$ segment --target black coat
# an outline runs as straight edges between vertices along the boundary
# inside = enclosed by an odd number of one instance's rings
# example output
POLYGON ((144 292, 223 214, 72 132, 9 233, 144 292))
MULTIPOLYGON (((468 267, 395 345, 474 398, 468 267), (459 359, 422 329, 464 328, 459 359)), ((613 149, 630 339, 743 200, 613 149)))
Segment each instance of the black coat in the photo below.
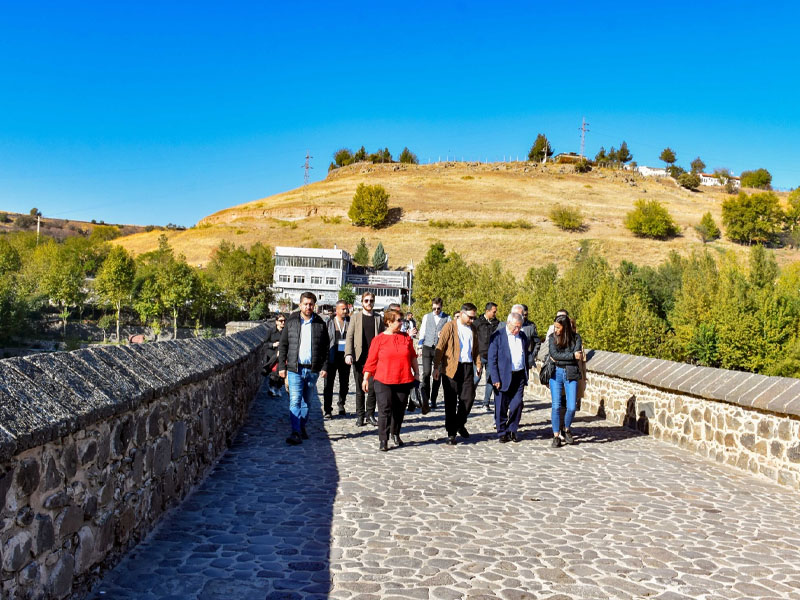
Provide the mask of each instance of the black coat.
MULTIPOLYGON (((280 341, 278 363, 278 371, 287 370, 298 373, 298 358, 300 339, 301 318, 299 312, 295 312, 287 317, 280 341)), ((312 320, 311 344, 312 348, 311 370, 318 373, 325 368, 327 362, 329 349, 329 338, 327 325, 319 315, 313 313, 312 320)))
POLYGON ((491 335, 497 330, 499 330, 500 321, 494 317, 491 321, 486 319, 485 315, 481 315, 474 322, 477 331, 481 349, 483 349, 482 359, 487 361, 491 335))
POLYGON ((575 333, 572 345, 565 348, 557 348, 554 334, 549 337, 549 355, 555 362, 557 367, 565 368, 568 381, 576 381, 581 379, 581 373, 578 361, 574 356, 574 353, 582 349, 582 340, 579 334, 575 333))
POLYGON ((280 331, 273 325, 270 330, 267 340, 267 362, 265 367, 269 372, 277 361, 279 348, 272 345, 276 342, 280 342, 282 335, 282 330, 280 331))

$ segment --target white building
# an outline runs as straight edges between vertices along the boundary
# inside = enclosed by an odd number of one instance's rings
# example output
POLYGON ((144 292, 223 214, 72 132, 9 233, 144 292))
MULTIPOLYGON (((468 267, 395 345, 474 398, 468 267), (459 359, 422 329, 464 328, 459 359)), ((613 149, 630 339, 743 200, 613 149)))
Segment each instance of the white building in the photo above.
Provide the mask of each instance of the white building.
POLYGON ((273 285, 277 299, 288 298, 295 304, 299 304, 300 296, 304 291, 311 291, 317 296, 318 304, 334 304, 338 298, 339 291, 352 264, 351 258, 348 252, 336 248, 328 249, 285 247, 276 247, 273 285))
POLYGON ((666 168, 655 168, 642 165, 636 167, 636 172, 643 176, 648 177, 667 177, 668 175, 666 168))
MULTIPOLYGON (((717 176, 713 174, 704 173, 700 173, 701 185, 708 186, 722 186, 723 184, 717 176)), ((733 183, 735 189, 739 189, 740 185, 740 177, 731 176, 730 178, 733 183)))
POLYGON ((338 299, 340 289, 345 282, 352 285, 356 294, 355 306, 360 307, 361 295, 368 290, 376 295, 375 308, 382 309, 394 302, 402 304, 410 304, 412 275, 410 271, 381 271, 358 273, 348 252, 337 248, 329 249, 286 247, 276 247, 273 286, 276 293, 276 304, 285 298, 295 304, 299 304, 300 296, 305 291, 313 292, 317 297, 318 305, 333 305, 338 299))

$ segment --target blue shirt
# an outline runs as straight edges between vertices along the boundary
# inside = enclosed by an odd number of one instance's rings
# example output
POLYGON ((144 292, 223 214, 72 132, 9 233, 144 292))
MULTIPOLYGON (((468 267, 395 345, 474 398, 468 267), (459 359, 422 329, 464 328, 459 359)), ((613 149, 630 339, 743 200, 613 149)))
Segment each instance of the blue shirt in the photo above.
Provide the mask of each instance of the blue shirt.
POLYGON ((311 364, 312 360, 312 345, 311 341, 312 337, 312 330, 313 316, 307 321, 301 314, 300 322, 301 326, 300 337, 300 343, 298 353, 298 364, 307 365, 311 364))

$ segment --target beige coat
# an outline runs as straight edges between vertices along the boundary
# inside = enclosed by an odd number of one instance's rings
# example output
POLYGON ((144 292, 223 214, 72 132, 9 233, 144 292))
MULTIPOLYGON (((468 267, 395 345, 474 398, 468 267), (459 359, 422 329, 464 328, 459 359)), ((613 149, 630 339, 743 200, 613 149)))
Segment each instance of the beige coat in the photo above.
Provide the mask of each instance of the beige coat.
MULTIPOLYGON (((438 370, 449 378, 453 378, 456 374, 458 367, 461 347, 457 327, 457 321, 453 320, 445 324, 440 334, 439 340, 435 350, 434 365, 438 370)), ((473 334, 473 345, 472 350, 473 362, 478 370, 482 368, 481 359, 482 350, 475 325, 469 324, 473 334)))
POLYGON ((363 348, 363 326, 370 326, 370 320, 373 321, 375 335, 377 335, 385 329, 385 325, 382 318, 374 313, 371 317, 366 316, 362 310, 353 314, 350 318, 350 323, 346 333, 345 356, 352 356, 354 362, 366 361, 369 348, 363 348))

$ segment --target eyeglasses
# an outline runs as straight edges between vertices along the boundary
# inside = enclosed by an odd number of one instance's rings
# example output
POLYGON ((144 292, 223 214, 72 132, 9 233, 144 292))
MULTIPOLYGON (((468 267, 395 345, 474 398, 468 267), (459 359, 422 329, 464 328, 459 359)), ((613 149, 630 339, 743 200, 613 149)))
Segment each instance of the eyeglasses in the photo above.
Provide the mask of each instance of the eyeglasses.
POLYGON ((280 319, 275 321, 278 323, 284 323, 285 321, 285 319, 280 319))
POLYGON ((362 300, 362 304, 365 304, 370 303, 370 304, 374 303, 374 300, 372 299, 364 299, 366 300, 362 300))
POLYGON ((464 313, 464 316, 468 318, 470 320, 475 320, 476 316, 475 315, 471 315, 464 313))

